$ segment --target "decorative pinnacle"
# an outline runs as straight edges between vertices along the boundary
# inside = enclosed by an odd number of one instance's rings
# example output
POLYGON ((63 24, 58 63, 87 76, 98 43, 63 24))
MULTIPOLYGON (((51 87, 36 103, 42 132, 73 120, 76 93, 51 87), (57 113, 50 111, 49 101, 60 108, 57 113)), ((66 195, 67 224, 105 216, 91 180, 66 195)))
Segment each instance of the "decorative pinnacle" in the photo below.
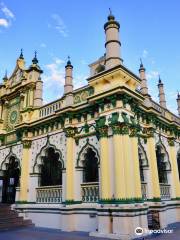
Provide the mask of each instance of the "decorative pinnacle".
POLYGON ((37 51, 35 51, 34 55, 35 53, 33 60, 32 59, 33 64, 37 64, 38 63, 37 56, 37 51))
POLYGON ((70 56, 68 56, 68 58, 67 65, 71 65, 70 56))
POLYGON ((110 7, 109 9, 109 14, 108 19, 109 21, 113 20, 111 21, 115 20, 115 18, 113 14, 112 15, 112 11, 110 7))
POLYGON ((68 59, 66 67, 72 67, 73 69, 73 67, 70 60, 70 56, 68 56, 68 59))
POLYGON ((23 49, 21 47, 21 52, 19 58, 20 59, 24 59, 23 54, 23 49))
POLYGON ((177 93, 177 100, 180 100, 180 94, 178 90, 177 93))
POLYGON ((159 74, 159 84, 162 84, 162 82, 159 74))
POLYGON ((141 57, 140 60, 140 68, 143 68, 143 65, 141 57))
POLYGON ((8 79, 7 75, 7 71, 6 69, 5 74, 3 78, 4 82, 5 81, 8 79))

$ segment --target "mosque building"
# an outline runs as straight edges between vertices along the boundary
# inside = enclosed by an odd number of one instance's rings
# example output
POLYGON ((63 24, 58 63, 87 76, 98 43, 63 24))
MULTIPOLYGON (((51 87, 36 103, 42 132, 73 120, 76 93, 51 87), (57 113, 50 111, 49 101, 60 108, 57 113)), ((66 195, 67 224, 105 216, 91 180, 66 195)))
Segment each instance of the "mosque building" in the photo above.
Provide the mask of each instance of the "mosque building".
POLYGON ((73 66, 69 58, 65 67, 65 74, 64 93, 62 97, 43 106, 43 72, 39 65, 36 53, 29 68, 25 68, 25 61, 22 51, 16 62, 15 69, 9 78, 6 73, 0 86, 0 202, 9 204, 25 219, 31 219, 36 226, 55 228, 65 231, 84 231, 89 232, 91 236, 103 236, 115 238, 130 239, 136 236, 135 229, 139 227, 146 229, 165 228, 168 224, 180 221, 180 93, 177 97, 177 116, 167 109, 165 92, 163 82, 160 78, 158 83, 159 103, 154 102, 149 93, 145 67, 141 61, 138 76, 126 67, 121 56, 121 42, 119 36, 120 25, 111 12, 104 26, 106 39, 104 56, 90 64, 90 74, 84 87, 74 90, 73 85, 73 66))

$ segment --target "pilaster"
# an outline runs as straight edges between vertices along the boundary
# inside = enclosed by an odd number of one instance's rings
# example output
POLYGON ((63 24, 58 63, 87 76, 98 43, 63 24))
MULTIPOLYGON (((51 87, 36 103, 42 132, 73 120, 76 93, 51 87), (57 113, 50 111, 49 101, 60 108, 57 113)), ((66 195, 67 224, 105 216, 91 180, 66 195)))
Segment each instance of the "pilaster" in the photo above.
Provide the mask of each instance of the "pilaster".
POLYGON ((69 202, 74 201, 74 164, 73 160, 74 156, 74 146, 75 142, 74 138, 75 130, 73 127, 69 127, 65 129, 66 137, 66 172, 66 201, 69 202))
POLYGON ((149 162, 150 180, 148 184, 149 184, 149 198, 155 200, 160 201, 160 188, 159 183, 158 170, 157 166, 156 151, 155 144, 154 131, 151 127, 150 129, 146 129, 147 131, 147 137, 148 135, 147 142, 147 155, 149 162))
POLYGON ((101 199, 103 200, 112 198, 110 184, 110 174, 109 157, 109 153, 108 134, 108 126, 103 126, 99 128, 98 129, 100 140, 100 176, 101 182, 100 180, 101 192, 101 199))
POLYGON ((117 125, 112 125, 113 137, 114 155, 114 166, 115 174, 114 172, 115 182, 115 199, 125 199, 126 197, 126 192, 125 185, 126 187, 125 181, 126 183, 125 174, 124 162, 123 151, 123 140, 120 129, 120 126, 116 124, 117 125))
POLYGON ((29 166, 31 158, 31 140, 23 140, 23 148, 22 159, 21 170, 20 187, 20 196, 19 200, 22 201, 28 201, 29 185, 29 170, 30 170, 29 166))
POLYGON ((172 188, 171 195, 173 199, 180 198, 180 185, 178 171, 177 159, 177 155, 175 145, 175 139, 171 138, 172 139, 168 139, 169 147, 169 156, 171 165, 171 169, 173 186, 170 187, 172 188))

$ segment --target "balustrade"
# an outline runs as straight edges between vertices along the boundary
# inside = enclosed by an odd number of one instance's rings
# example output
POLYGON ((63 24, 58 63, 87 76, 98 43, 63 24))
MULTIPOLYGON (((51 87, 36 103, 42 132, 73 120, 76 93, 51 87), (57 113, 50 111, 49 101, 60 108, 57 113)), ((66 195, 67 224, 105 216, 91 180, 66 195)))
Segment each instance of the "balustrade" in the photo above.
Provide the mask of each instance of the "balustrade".
POLYGON ((94 182, 90 183, 85 183, 81 184, 82 194, 82 201, 85 202, 98 202, 99 198, 99 186, 98 182, 94 182))
POLYGON ((42 118, 43 118, 50 115, 54 114, 57 109, 58 111, 61 107, 61 101, 58 101, 54 102, 50 104, 43 106, 39 111, 39 117, 42 118))
POLYGON ((162 184, 161 182, 160 186, 161 200, 169 200, 171 198, 170 189, 170 185, 166 184, 162 184))
POLYGON ((62 201, 62 186, 43 186, 45 187, 40 187, 36 188, 36 202, 39 203, 61 203, 62 201))

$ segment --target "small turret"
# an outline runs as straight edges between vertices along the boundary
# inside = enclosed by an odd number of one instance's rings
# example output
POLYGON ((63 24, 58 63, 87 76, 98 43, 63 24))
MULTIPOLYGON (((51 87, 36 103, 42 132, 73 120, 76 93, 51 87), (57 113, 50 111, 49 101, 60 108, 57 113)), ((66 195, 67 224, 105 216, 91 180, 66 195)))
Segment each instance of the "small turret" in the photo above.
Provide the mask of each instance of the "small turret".
POLYGON ((106 36, 106 41, 105 45, 106 49, 106 69, 108 69, 120 64, 122 64, 123 60, 121 58, 120 48, 121 44, 119 40, 119 30, 120 26, 119 22, 116 21, 110 9, 110 13, 108 17, 108 21, 104 24, 104 28, 106 36))
POLYGON ((166 106, 166 102, 164 90, 164 86, 161 80, 160 75, 159 77, 158 87, 159 91, 159 102, 162 107, 167 108, 166 106))
POLYGON ((178 112, 179 118, 180 116, 180 93, 178 91, 177 98, 177 102, 178 110, 177 108, 178 112))
POLYGON ((73 102, 73 67, 70 60, 70 57, 68 57, 68 59, 67 63, 65 67, 65 80, 64 91, 66 106, 72 106, 73 102))
POLYGON ((148 95, 147 79, 146 76, 146 70, 143 65, 141 58, 140 60, 140 66, 139 71, 141 82, 141 89, 140 89, 142 94, 144 95, 148 95))
POLYGON ((64 90, 64 94, 72 93, 73 91, 73 67, 70 60, 70 57, 68 57, 67 65, 65 67, 65 81, 64 90))

